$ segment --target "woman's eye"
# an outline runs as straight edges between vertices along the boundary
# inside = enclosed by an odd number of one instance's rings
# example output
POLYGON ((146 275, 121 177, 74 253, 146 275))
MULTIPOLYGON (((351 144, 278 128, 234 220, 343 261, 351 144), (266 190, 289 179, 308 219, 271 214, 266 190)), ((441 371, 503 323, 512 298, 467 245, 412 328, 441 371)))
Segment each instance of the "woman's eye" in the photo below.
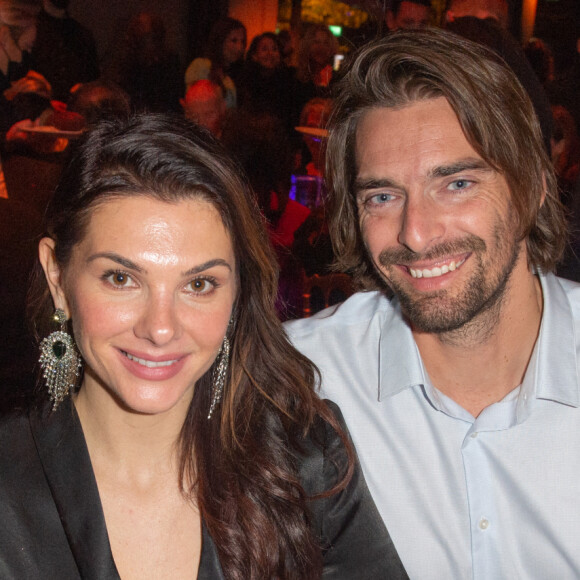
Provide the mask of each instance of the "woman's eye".
POLYGON ((215 282, 209 279, 205 278, 198 278, 189 283, 188 285, 192 292, 196 294, 206 294, 212 291, 216 286, 215 282))
POLYGON ((130 275, 124 272, 120 271, 116 271, 112 272, 106 272, 104 277, 113 287, 120 288, 134 287, 136 285, 130 275))
POLYGON ((454 181, 449 184, 448 188, 454 191, 465 189, 470 186, 473 182, 469 180, 463 179, 459 179, 454 181))

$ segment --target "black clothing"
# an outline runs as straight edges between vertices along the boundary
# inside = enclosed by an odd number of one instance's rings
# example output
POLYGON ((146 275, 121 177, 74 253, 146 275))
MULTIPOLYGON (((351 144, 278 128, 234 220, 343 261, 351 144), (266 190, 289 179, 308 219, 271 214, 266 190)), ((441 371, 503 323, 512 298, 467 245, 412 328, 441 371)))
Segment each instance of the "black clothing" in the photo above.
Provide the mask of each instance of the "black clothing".
POLYGON ((56 18, 43 11, 39 15, 37 25, 37 38, 32 52, 35 63, 35 70, 41 74, 51 83, 53 98, 66 102, 68 101, 70 89, 77 83, 84 83, 96 80, 99 76, 99 69, 95 42, 91 32, 69 16, 62 18, 56 18))
MULTIPOLYGON (((120 579, 113 559, 96 481, 79 419, 71 402, 67 400, 53 413, 48 405, 29 414, 12 414, 0 420, 0 511, 2 518, 0 529, 0 575, 1 579, 86 580, 120 579)), ((324 548, 324 578, 336 580, 379 580, 408 578, 367 489, 358 463, 353 478, 345 490, 329 497, 312 502, 313 526, 324 548)), ((306 493, 312 494, 331 487, 335 477, 335 461, 344 456, 340 441, 332 429, 320 421, 313 429, 323 448, 307 439, 298 465, 306 493)), ((201 558, 198 579, 217 580, 224 578, 217 551, 207 530, 203 525, 201 558)))
POLYGON ((12 102, 7 100, 4 96, 4 91, 11 87, 12 83, 26 76, 29 71, 33 69, 33 60, 29 52, 22 51, 22 59, 20 63, 9 61, 8 69, 6 75, 0 70, 0 132, 3 141, 4 135, 14 123, 22 119, 15 116, 14 106, 12 102))
POLYGON ((245 67, 236 83, 237 97, 237 103, 239 108, 252 114, 268 114, 281 120, 288 131, 288 135, 292 135, 294 126, 298 125, 301 109, 304 104, 302 97, 298 92, 300 87, 295 77, 294 70, 283 66, 273 70, 268 70, 252 60, 245 62, 245 67))

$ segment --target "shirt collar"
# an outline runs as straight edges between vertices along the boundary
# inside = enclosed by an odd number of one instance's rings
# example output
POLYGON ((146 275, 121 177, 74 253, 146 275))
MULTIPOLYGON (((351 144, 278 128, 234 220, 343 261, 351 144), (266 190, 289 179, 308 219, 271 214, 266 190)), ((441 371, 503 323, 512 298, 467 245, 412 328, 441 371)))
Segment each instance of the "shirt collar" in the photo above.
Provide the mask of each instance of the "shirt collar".
POLYGON ((379 400, 392 396, 410 387, 425 384, 426 378, 418 348, 415 342, 410 328, 403 318, 397 297, 391 299, 391 305, 393 309, 393 315, 386 318, 381 329, 379 348, 379 400))
POLYGON ((526 374, 535 373, 536 397, 555 401, 576 407, 580 405, 576 333, 574 316, 567 294, 557 278, 553 274, 539 275, 543 293, 543 315, 537 345, 537 357, 533 368, 531 360, 526 374))
MULTIPOLYGON (((576 336, 575 323, 568 297, 558 280, 553 274, 539 276, 543 293, 543 313, 538 339, 526 373, 523 385, 525 391, 535 391, 535 397, 552 400, 573 406, 580 406, 580 387, 576 346, 576 336)), ((392 396, 410 387, 427 384, 427 379, 418 349, 410 328, 403 318, 397 297, 390 301, 394 311, 392 316, 386 318, 381 329, 379 349, 379 401, 392 396)))

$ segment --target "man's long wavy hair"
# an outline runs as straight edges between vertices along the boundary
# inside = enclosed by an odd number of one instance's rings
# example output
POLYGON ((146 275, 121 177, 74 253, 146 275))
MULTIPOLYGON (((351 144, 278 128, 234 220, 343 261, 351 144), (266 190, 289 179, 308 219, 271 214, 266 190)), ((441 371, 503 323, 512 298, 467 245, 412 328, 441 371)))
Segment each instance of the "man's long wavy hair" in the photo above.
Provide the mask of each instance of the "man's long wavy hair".
MULTIPOLYGON (((168 203, 197 198, 211 203, 218 211, 232 239, 238 275, 238 293, 233 309, 233 324, 228 333, 232 347, 229 370, 221 404, 208 421, 215 363, 197 383, 180 438, 180 487, 185 495, 195 501, 217 548, 225 578, 239 580, 278 578, 301 580, 319 578, 322 572, 321 549, 309 526, 308 498, 298 478, 296 459, 302 438, 307 435, 315 420, 327 421, 339 434, 345 445, 345 460, 335 488, 322 495, 344 488, 352 472, 353 453, 333 415, 315 393, 314 386, 317 372, 313 364, 290 345, 273 308, 277 290, 277 265, 249 189, 237 166, 208 132, 182 119, 157 115, 143 115, 124 121, 109 121, 98 124, 77 148, 48 208, 45 233, 55 241, 55 256, 62 269, 66 270, 73 248, 83 239, 94 208, 115 198, 130 196, 151 197, 168 203)), ((31 293, 31 312, 38 323, 47 323, 54 308, 42 271, 38 265, 31 293)))
POLYGON ((420 101, 441 97, 446 98, 456 115, 468 142, 489 165, 503 175, 507 182, 518 221, 519 238, 526 241, 529 266, 544 272, 552 271, 562 255, 566 241, 566 228, 563 208, 559 200, 555 176, 549 159, 544 148, 539 124, 528 96, 514 74, 500 58, 484 47, 445 31, 432 29, 423 31, 402 31, 366 45, 351 58, 344 76, 338 84, 327 149, 327 176, 330 192, 330 228, 337 259, 337 268, 352 273, 360 287, 367 289, 381 289, 385 287, 367 253, 362 240, 353 185, 357 174, 356 135, 359 120, 370 110, 383 107, 400 108, 420 101))

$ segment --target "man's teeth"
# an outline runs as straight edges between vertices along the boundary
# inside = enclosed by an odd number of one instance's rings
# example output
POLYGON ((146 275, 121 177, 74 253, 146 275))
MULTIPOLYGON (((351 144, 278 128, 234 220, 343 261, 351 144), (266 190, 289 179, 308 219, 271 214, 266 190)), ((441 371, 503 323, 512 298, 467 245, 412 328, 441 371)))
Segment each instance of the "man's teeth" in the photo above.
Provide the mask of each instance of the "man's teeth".
POLYGON ((410 273, 412 277, 417 278, 431 278, 438 277, 449 272, 457 269, 464 263, 465 259, 458 262, 453 261, 448 264, 444 265, 440 267, 435 267, 431 269, 417 269, 409 268, 410 273))
POLYGON ((153 368, 169 366, 177 362, 176 360, 172 360, 157 362, 147 360, 136 357, 130 354, 125 352, 124 354, 131 360, 149 368, 153 368))

